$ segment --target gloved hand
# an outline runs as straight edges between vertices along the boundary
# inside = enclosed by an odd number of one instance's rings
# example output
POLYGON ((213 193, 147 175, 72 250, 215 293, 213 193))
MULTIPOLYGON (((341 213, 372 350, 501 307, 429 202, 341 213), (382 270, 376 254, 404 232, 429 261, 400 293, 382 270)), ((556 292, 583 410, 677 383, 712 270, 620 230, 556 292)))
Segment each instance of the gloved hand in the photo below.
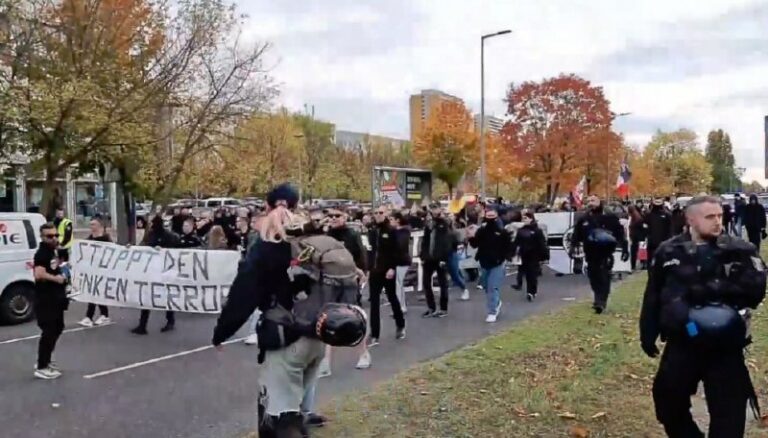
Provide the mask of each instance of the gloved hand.
POLYGON ((762 240, 766 240, 764 239, 768 238, 768 232, 764 229, 762 230, 761 231, 761 236, 762 240))
POLYGON ((623 250, 621 256, 621 258, 622 262, 626 262, 629 260, 630 256, 629 252, 627 250, 623 250))
POLYGON ((656 342, 651 342, 645 343, 645 342, 641 344, 641 347, 645 353, 648 357, 653 358, 657 357, 660 352, 655 343, 656 342))

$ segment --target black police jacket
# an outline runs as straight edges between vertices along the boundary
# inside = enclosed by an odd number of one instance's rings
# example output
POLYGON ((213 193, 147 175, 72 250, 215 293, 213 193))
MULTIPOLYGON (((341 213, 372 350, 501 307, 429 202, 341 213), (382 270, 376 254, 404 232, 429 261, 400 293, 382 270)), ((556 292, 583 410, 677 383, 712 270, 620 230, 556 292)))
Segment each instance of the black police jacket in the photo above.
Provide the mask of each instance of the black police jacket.
POLYGON ((662 207, 655 207, 646 215, 645 222, 647 225, 647 234, 648 244, 650 247, 657 248, 663 242, 672 237, 672 215, 662 207))
POLYGON ((613 255, 609 253, 607 255, 603 249, 588 244, 588 237, 598 228, 604 229, 613 235, 617 242, 617 247, 624 252, 628 251, 627 241, 624 228, 616 215, 601 212, 597 213, 593 212, 589 212, 578 220, 574 228, 571 241, 574 248, 581 245, 583 246, 585 258, 588 260, 598 260, 605 259, 613 255))
POLYGON ((516 234, 512 246, 512 254, 516 254, 520 256, 521 260, 524 265, 533 264, 537 264, 550 259, 549 251, 545 237, 542 231, 535 222, 524 226, 519 229, 516 234))
POLYGON ((665 242, 657 249, 650 269, 640 317, 640 336, 642 345, 651 345, 660 336, 662 340, 683 341, 687 338, 685 327, 688 321, 688 311, 692 306, 718 302, 737 308, 754 308, 765 298, 766 284, 766 274, 765 265, 753 245, 740 239, 724 234, 711 243, 711 266, 702 266, 698 247, 691 239, 690 233, 683 233, 665 242))

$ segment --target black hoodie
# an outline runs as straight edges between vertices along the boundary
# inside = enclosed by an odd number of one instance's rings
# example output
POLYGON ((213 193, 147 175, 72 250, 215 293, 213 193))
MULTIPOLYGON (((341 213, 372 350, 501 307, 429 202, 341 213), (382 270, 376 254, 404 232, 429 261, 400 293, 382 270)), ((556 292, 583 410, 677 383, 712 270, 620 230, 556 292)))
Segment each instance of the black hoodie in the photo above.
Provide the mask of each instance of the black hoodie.
POLYGON ((749 204, 745 207, 744 220, 744 225, 748 231, 754 231, 758 232, 766 228, 766 214, 765 209, 758 201, 757 195, 752 194, 749 199, 749 204))
POLYGON ((661 243, 672 237, 672 215, 668 212, 666 210, 663 205, 652 205, 651 210, 647 215, 644 222, 647 224, 647 233, 648 245, 653 248, 657 248, 661 243))
POLYGON ((503 264, 505 260, 511 256, 511 247, 512 245, 510 233, 500 226, 500 221, 496 220, 486 222, 479 228, 474 237, 469 238, 468 241, 471 246, 478 249, 476 259, 484 270, 494 268, 503 264))

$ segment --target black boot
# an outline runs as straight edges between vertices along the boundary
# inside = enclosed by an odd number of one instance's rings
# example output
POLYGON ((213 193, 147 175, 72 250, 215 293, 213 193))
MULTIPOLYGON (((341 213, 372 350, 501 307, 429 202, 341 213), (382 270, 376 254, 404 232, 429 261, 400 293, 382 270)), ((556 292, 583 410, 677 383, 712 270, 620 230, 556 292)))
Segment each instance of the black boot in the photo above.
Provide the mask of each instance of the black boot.
POLYGON ((168 322, 161 330, 161 332, 165 333, 166 332, 173 331, 175 328, 175 324, 170 322, 168 322))
POLYGON ((146 327, 140 325, 130 331, 132 332, 131 333, 138 335, 147 335, 148 333, 146 327))

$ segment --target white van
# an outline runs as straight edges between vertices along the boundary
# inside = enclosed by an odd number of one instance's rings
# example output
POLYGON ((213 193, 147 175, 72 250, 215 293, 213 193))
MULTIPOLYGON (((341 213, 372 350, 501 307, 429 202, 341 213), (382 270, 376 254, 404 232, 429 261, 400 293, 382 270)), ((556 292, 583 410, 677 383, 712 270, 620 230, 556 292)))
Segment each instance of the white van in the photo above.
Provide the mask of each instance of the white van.
POLYGON ((34 255, 40 243, 39 229, 46 221, 42 215, 30 213, 0 213, 0 324, 16 324, 31 320, 34 314, 34 290, 33 263, 34 255))
POLYGON ((241 205, 240 201, 234 198, 209 198, 202 201, 204 203, 201 207, 216 209, 223 207, 237 207, 241 205))

